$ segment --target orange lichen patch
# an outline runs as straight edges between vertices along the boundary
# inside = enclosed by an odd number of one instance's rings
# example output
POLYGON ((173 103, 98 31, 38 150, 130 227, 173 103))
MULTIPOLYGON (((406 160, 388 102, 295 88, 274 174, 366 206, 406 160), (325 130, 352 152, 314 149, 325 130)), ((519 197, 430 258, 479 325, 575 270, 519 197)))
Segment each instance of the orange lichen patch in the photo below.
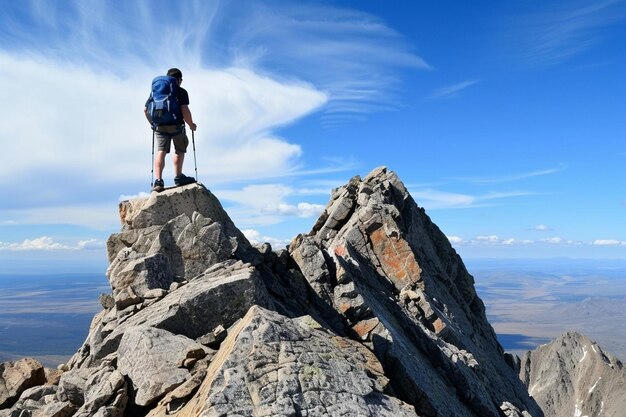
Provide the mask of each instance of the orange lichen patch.
POLYGON ((348 303, 342 303, 337 307, 338 309, 338 310, 341 314, 345 314, 351 307, 352 309, 352 305, 348 303))
POLYGON ((405 240, 394 235, 388 236, 385 231, 383 226, 373 231, 369 235, 373 250, 380 263, 383 270, 387 276, 394 284, 398 289, 402 289, 408 284, 420 281, 421 269, 418 264, 411 248, 405 240))
POLYGON ((376 318, 371 318, 373 319, 363 320, 359 322, 351 328, 362 338, 364 338, 379 324, 379 320, 376 318))
POLYGON ((433 325, 434 329, 437 334, 441 333, 447 326, 444 321, 439 318, 438 318, 434 321, 433 325))
POLYGON ((342 257, 346 256, 347 255, 347 251, 345 247, 346 246, 338 246, 334 248, 334 251, 335 255, 342 257))

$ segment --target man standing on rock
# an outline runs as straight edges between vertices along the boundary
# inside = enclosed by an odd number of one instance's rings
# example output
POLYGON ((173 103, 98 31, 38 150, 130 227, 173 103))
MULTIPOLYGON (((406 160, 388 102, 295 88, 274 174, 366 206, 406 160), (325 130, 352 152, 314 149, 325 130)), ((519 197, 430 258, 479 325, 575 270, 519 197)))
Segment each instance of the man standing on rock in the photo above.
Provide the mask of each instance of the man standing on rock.
POLYGON ((164 182, 162 178, 166 154, 170 152, 171 143, 173 140, 175 151, 173 162, 176 175, 174 181, 177 186, 196 182, 195 178, 184 175, 182 171, 184 159, 189 142, 185 129, 185 122, 193 132, 197 127, 193 120, 189 105, 189 97, 187 91, 180 86, 183 80, 181 71, 176 68, 170 68, 167 73, 167 77, 156 77, 152 84, 152 91, 144 107, 144 113, 154 132, 157 140, 158 150, 154 163, 156 174, 153 190, 159 192, 164 190, 164 182))

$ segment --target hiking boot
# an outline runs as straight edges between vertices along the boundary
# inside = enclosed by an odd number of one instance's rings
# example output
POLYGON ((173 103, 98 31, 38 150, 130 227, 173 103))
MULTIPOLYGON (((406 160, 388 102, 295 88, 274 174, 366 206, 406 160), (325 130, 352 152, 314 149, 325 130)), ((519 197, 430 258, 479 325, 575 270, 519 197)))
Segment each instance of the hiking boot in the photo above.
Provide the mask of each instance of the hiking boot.
POLYGON ((189 184, 194 183, 196 182, 195 178, 186 176, 187 175, 182 174, 180 175, 175 177, 174 181, 177 186, 180 186, 189 184))
POLYGON ((160 192, 164 190, 164 182, 162 179, 158 179, 154 181, 153 191, 160 192))

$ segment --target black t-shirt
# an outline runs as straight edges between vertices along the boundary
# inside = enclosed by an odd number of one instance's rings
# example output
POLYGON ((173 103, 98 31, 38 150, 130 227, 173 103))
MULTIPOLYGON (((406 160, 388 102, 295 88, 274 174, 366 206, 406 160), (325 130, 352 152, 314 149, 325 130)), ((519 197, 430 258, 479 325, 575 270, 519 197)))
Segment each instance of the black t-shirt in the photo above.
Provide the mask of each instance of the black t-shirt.
POLYGON ((185 105, 189 105, 189 98, 188 93, 184 88, 180 87, 178 87, 175 93, 175 96, 181 106, 185 105))
MULTIPOLYGON (((187 91, 183 88, 179 86, 174 93, 174 97, 178 102, 180 108, 184 105, 189 105, 189 96, 187 91)), ((181 124, 183 124, 183 116, 181 111, 180 114, 177 114, 177 119, 181 120, 181 124)), ((144 107, 148 108, 149 104, 151 100, 151 96, 149 96, 144 107)))

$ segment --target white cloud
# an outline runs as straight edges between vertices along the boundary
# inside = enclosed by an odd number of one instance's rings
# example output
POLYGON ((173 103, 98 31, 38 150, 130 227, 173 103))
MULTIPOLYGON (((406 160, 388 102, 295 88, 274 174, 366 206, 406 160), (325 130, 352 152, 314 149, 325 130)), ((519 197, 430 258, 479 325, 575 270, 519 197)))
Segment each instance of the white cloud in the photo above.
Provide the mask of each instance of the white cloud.
POLYGON ((491 235, 487 236, 476 236, 475 240, 478 242, 491 243, 489 244, 496 243, 500 243, 501 239, 496 235, 491 235))
POLYGON ((82 240, 78 241, 76 248, 79 250, 100 250, 106 248, 106 243, 102 241, 95 239, 91 239, 87 240, 82 240))
MULTIPOLYGON (((558 237, 553 237, 536 240, 515 238, 501 238, 496 235, 479 235, 468 240, 453 236, 448 236, 449 241, 455 245, 468 246, 508 246, 506 247, 535 245, 542 246, 549 245, 571 247, 579 247, 585 244, 580 241, 558 237)), ((612 239, 600 240, 589 241, 589 245, 596 246, 626 246, 626 241, 612 239)))
POLYGON ((273 184, 258 184, 246 186, 239 190, 215 190, 214 193, 221 201, 235 203, 235 207, 229 207, 228 211, 237 224, 245 226, 264 225, 275 224, 289 217, 307 218, 319 215, 325 209, 324 205, 307 202, 291 203, 287 201, 301 195, 308 195, 286 185, 277 183, 273 184))
POLYGON ((148 198, 151 194, 147 192, 139 192, 139 193, 131 195, 125 195, 123 194, 119 196, 119 200, 120 202, 128 200, 144 198, 148 198))
POLYGON ((454 244, 459 244, 463 243, 463 239, 461 237, 455 236, 446 236, 448 240, 449 240, 451 244, 456 245, 454 244))
POLYGON ((62 244, 47 236, 44 236, 32 239, 26 239, 19 243, 0 242, 0 251, 75 251, 82 250, 101 249, 106 246, 103 242, 93 239, 85 241, 80 241, 73 245, 62 244))
POLYGON ((613 246, 626 245, 626 241, 622 241, 613 239, 598 239, 591 242, 591 245, 598 246, 613 246))
POLYGON ((262 236, 261 233, 254 229, 245 229, 241 231, 247 239, 253 244, 261 244, 266 242, 270 244, 274 250, 283 248, 289 245, 291 239, 283 239, 266 236, 262 236))
POLYGON ((305 217, 303 218, 312 217, 318 215, 322 213, 325 207, 324 205, 305 203, 299 203, 296 205, 281 203, 276 205, 270 205, 263 208, 262 211, 269 214, 290 215, 290 216, 305 217))
POLYGON ((460 92, 480 82, 480 80, 473 79, 475 80, 468 80, 449 86, 441 88, 437 90, 430 95, 430 99, 446 99, 456 97, 458 96, 460 92))
MULTIPOLYGON (((19 172, 24 181, 44 181, 46 188, 74 186, 86 187, 95 183, 113 183, 123 181, 141 181, 151 169, 151 133, 142 113, 143 104, 148 94, 150 76, 147 68, 137 68, 137 75, 123 80, 113 75, 97 73, 83 67, 72 67, 42 58, 23 59, 0 53, 0 75, 13 80, 7 87, 7 94, 14 98, 11 103, 0 103, 0 111, 12 122, 0 124, 0 136, 12 138, 27 138, 28 147, 22 140, 6 141, 7 152, 16 156, 0 166, 0 186, 11 186, 10 173, 19 172), (54 172, 49 184, 43 172, 54 172), (34 114, 38 122, 31 122, 34 114)), ((195 137, 197 161, 204 178, 212 182, 250 178, 261 178, 295 170, 295 161, 301 154, 301 148, 271 134, 271 129, 294 121, 318 108, 327 100, 326 94, 300 82, 283 83, 244 69, 231 68, 220 71, 206 70, 189 71, 185 74, 192 102, 190 106, 199 127, 195 137)), ((188 158, 185 170, 192 171, 192 161, 188 158)), ((165 174, 173 176, 168 159, 165 174)))
POLYGON ((553 229, 546 225, 542 224, 537 224, 533 229, 533 230, 545 232, 546 231, 552 231, 553 229))
POLYGON ((566 239, 561 237, 552 237, 550 238, 541 239, 537 242, 553 245, 579 246, 583 244, 581 241, 574 240, 570 239, 566 239))
POLYGON ((554 237, 550 238, 542 239, 540 241, 545 243, 554 244, 560 244, 565 242, 565 240, 563 238, 559 237, 554 237))

